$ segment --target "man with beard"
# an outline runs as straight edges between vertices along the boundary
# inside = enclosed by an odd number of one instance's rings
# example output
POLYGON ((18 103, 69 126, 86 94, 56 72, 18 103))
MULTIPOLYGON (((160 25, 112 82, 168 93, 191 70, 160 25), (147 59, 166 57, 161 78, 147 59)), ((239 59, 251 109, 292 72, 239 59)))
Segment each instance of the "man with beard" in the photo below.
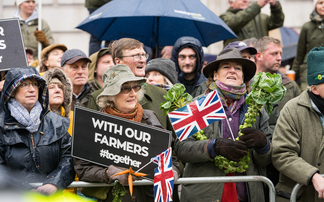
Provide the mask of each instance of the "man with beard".
POLYGON ((204 60, 204 55, 201 43, 195 38, 185 36, 187 37, 182 37, 178 39, 175 43, 173 47, 171 59, 175 63, 178 74, 178 83, 182 83, 186 88, 186 92, 191 94, 195 87, 201 83, 207 80, 205 76, 201 72, 204 60))

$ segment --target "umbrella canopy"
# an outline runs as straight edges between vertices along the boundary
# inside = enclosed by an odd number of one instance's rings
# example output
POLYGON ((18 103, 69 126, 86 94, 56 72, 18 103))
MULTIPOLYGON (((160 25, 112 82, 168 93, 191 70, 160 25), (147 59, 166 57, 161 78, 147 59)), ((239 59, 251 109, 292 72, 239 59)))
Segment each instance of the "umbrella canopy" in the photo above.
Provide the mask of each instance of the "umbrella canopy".
POLYGON ((297 47, 299 35, 298 34, 296 31, 290 28, 286 27, 280 27, 269 32, 269 36, 279 39, 282 42, 283 46, 282 61, 286 61, 288 60, 296 57, 297 47))
POLYGON ((197 38, 203 46, 207 46, 215 42, 226 39, 237 37, 231 29, 217 16, 198 0, 113 0, 99 8, 76 27, 93 35, 100 40, 117 40, 125 37, 137 39, 149 47, 161 47, 174 44, 177 39, 183 36, 191 36, 197 38))

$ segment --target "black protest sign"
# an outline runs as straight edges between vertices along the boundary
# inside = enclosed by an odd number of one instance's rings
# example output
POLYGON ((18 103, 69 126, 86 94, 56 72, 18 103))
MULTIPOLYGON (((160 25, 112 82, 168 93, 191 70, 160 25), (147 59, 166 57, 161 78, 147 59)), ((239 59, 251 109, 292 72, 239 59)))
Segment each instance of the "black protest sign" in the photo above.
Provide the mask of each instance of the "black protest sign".
MULTIPOLYGON (((114 116, 100 112, 95 111, 82 107, 76 106, 74 110, 73 132, 72 149, 72 156, 81 159, 95 163, 106 167, 112 165, 114 165, 126 168, 132 167, 135 171, 141 168, 151 160, 151 158, 161 153, 171 146, 171 132, 166 130, 114 116)), ((144 173, 149 174, 148 178, 154 179, 154 171, 155 165, 152 163, 140 171, 144 173)))
POLYGON ((25 50, 21 34, 21 32, 18 18, 13 18, 11 19, 0 19, 0 71, 3 71, 8 70, 13 67, 23 67, 28 65, 27 63, 25 50))

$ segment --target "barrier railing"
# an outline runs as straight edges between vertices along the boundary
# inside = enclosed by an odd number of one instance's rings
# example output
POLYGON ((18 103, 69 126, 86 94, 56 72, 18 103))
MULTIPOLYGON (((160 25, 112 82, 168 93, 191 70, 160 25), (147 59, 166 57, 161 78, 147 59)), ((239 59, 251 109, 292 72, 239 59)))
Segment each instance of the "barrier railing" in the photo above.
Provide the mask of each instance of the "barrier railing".
MULTIPOLYGON (((294 187, 291 194, 290 201, 291 202, 296 202, 297 194, 299 190, 303 185, 304 187, 304 185, 297 183, 294 187)), ((324 174, 321 174, 322 177, 324 177, 324 174)))
MULTIPOLYGON (((230 182, 249 182, 260 181, 265 183, 269 188, 269 202, 275 202, 275 191, 273 183, 267 178, 262 176, 227 176, 225 177, 205 177, 183 178, 179 178, 175 184, 197 184, 212 183, 216 183, 223 182, 221 183, 230 182)), ((69 188, 86 187, 96 187, 109 186, 113 186, 113 184, 99 183, 91 183, 80 181, 74 181, 68 186, 69 188)), ((148 180, 142 180, 138 181, 134 181, 133 186, 153 185, 153 182, 148 180)), ((32 183, 30 184, 34 187, 38 187, 42 185, 42 183, 32 183)))

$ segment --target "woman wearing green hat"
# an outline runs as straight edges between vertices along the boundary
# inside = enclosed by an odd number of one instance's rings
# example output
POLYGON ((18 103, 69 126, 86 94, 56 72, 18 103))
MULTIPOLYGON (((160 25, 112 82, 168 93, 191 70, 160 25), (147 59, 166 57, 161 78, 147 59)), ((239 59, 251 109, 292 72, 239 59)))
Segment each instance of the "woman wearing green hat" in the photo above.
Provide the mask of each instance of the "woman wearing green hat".
MULTIPOLYGON (((221 155, 232 161, 238 161, 247 154, 247 150, 251 149, 250 155, 251 161, 246 172, 242 173, 234 173, 235 176, 248 175, 261 175, 261 171, 271 161, 271 150, 270 143, 266 136, 269 130, 269 126, 267 122, 269 117, 263 109, 252 128, 244 129, 240 132, 245 133, 238 141, 232 140, 232 134, 235 138, 238 136, 239 126, 244 120, 244 115, 247 111, 248 107, 245 101, 247 84, 254 75, 256 70, 256 64, 250 60, 242 58, 240 51, 235 48, 228 48, 220 52, 216 60, 208 64, 202 71, 207 79, 208 77, 206 94, 214 90, 218 91, 227 118, 213 123, 203 129, 208 140, 197 140, 192 136, 182 141, 175 144, 175 151, 178 158, 186 164, 183 177, 204 177, 225 176, 224 171, 215 166, 213 160, 216 155, 221 155)), ((217 183, 209 184, 183 184, 181 194, 181 200, 186 201, 203 201, 207 202, 214 201, 256 201, 260 202, 265 201, 263 190, 263 186, 261 182, 239 182, 232 184, 217 183)))
MULTIPOLYGON (((107 70, 103 76, 104 84, 105 87, 103 91, 97 98, 97 103, 101 108, 101 112, 116 116, 137 122, 146 124, 161 128, 163 127, 153 111, 141 108, 143 107, 137 102, 142 99, 144 95, 144 90, 141 85, 146 82, 146 77, 136 77, 127 65, 115 65, 107 70)), ((88 162, 77 159, 75 159, 74 166, 77 174, 80 180, 95 182, 100 182, 109 183, 111 176, 122 171, 124 169, 111 165, 107 168, 106 167, 98 166, 88 162)), ((148 202, 154 200, 153 186, 141 186, 139 187, 134 187, 133 196, 131 197, 128 193, 123 197, 122 201, 141 201, 148 202)), ((128 175, 119 175, 111 178, 112 181, 118 180, 122 185, 127 185, 128 175)), ((108 188, 106 196, 100 200, 107 201, 113 201, 112 191, 108 188)), ((92 193, 86 192, 85 193, 84 188, 82 192, 85 196, 94 197, 100 196, 92 193)), ((174 170, 174 177, 180 170, 174 170)), ((172 163, 175 165, 176 161, 172 163)))

